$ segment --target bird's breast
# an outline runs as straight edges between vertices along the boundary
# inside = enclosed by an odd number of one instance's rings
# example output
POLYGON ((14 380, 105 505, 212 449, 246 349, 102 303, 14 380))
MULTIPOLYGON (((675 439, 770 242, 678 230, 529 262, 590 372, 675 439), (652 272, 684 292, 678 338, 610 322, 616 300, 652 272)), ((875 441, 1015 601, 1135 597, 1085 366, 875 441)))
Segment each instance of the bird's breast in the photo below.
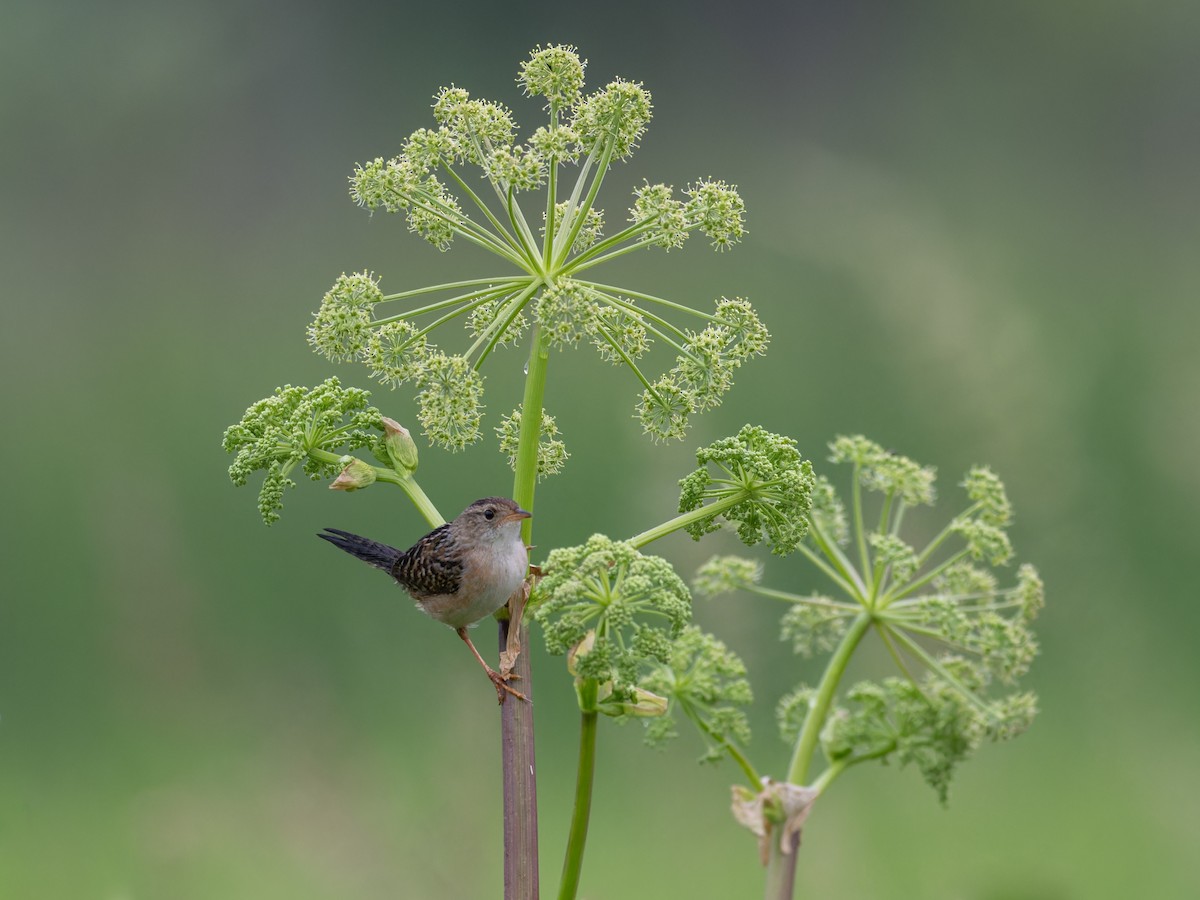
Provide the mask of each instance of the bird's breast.
POLYGON ((523 543, 513 542, 510 547, 500 548, 494 545, 474 550, 463 557, 464 566, 458 590, 453 594, 436 595, 423 598, 418 601, 420 608, 432 617, 454 628, 469 626, 490 615, 503 606, 525 579, 528 569, 528 555, 523 543))

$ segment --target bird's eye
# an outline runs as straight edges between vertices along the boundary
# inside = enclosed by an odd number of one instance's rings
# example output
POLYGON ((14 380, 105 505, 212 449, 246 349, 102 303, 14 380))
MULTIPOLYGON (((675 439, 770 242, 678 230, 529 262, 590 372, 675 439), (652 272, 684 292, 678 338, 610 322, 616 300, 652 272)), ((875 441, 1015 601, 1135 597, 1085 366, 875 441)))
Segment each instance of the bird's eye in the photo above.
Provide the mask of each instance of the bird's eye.
POLYGON ((485 509, 484 516, 487 520, 492 520, 495 515, 494 509, 490 508, 485 509))

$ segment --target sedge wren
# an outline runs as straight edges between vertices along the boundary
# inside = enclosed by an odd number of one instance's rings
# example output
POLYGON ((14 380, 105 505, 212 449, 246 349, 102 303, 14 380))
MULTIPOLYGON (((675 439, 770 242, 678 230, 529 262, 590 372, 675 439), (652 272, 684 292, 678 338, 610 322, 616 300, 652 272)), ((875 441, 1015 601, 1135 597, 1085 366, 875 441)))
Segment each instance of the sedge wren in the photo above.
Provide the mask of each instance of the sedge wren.
POLYGON ((520 532, 522 520, 532 516, 510 499, 491 497, 474 501, 452 521, 437 527, 405 551, 347 532, 327 527, 319 537, 373 566, 389 573, 410 595, 423 612, 456 630, 495 685, 499 703, 508 692, 521 699, 528 699, 506 683, 513 675, 503 675, 488 666, 468 636, 467 627, 496 612, 521 586, 528 572, 528 553, 520 532))

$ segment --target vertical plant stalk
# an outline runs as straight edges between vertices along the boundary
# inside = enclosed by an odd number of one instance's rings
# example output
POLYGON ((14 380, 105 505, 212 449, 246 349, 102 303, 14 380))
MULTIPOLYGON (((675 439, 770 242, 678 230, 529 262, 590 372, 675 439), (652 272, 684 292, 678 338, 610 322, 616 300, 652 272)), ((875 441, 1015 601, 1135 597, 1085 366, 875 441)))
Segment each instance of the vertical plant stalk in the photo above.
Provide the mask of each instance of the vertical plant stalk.
MULTIPOLYGON (((501 746, 503 773, 504 883, 504 900, 539 900, 537 809, 532 704, 510 697, 501 705, 501 746)), ((528 652, 521 652, 512 670, 519 678, 520 690, 532 701, 531 669, 528 652)), ((512 619, 499 621, 499 648, 501 653, 506 652, 512 619)))
MULTIPOLYGON (((504 838, 504 900, 539 900, 535 750, 532 703, 510 699, 501 705, 501 733, 503 778, 504 838)), ((540 436, 549 347, 540 330, 535 328, 526 378, 519 434, 513 498, 522 508, 532 512, 537 478, 537 449, 540 436)), ((533 701, 533 692, 528 640, 520 634, 521 648, 512 671, 519 677, 522 692, 533 701)), ((499 622, 499 645, 501 653, 509 649, 509 629, 521 627, 521 622, 507 619, 499 622)), ((522 525, 522 536, 528 546, 531 542, 533 521, 527 518, 522 525)))
MULTIPOLYGON (((872 614, 865 610, 854 619, 827 665, 812 701, 796 744, 787 779, 790 784, 803 785, 808 777, 809 769, 819 743, 819 737, 841 680, 851 657, 873 622, 872 614)), ((782 852, 777 839, 772 836, 766 876, 766 900, 789 900, 793 897, 799 838, 798 833, 789 853, 782 852)))
POLYGON ((595 768, 598 713, 594 711, 581 713, 580 742, 575 799, 566 851, 565 853, 558 900, 575 900, 580 879, 590 816, 595 768))
POLYGON ((796 833, 791 836, 788 852, 784 853, 779 840, 773 835, 769 840, 765 900, 781 900, 781 898, 792 898, 794 894, 795 866, 800 840, 800 834, 796 833))

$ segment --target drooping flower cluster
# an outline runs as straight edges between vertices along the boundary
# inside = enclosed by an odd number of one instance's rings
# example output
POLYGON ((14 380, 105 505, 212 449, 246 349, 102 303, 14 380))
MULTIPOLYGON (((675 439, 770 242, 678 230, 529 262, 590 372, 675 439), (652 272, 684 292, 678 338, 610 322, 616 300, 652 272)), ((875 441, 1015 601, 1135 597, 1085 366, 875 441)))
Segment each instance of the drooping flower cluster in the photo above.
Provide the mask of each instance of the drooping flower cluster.
POLYGON ((495 348, 517 344, 532 326, 540 346, 570 347, 589 342, 607 362, 628 366, 641 386, 637 413, 644 430, 656 440, 682 437, 690 415, 717 405, 731 386, 733 371, 747 359, 765 351, 769 335, 746 300, 720 299, 714 312, 585 279, 585 270, 642 247, 677 248, 696 230, 705 235, 716 249, 728 249, 744 236, 744 206, 735 188, 720 180, 700 180, 678 195, 668 185, 647 183, 635 191, 627 225, 606 238, 604 213, 594 202, 610 164, 633 154, 653 114, 650 96, 641 84, 619 78, 591 94, 583 94, 585 63, 572 46, 537 47, 520 67, 518 80, 527 96, 545 98, 548 122, 520 143, 512 112, 499 103, 474 98, 461 86, 442 87, 433 100, 434 127, 414 130, 397 155, 360 164, 350 179, 350 197, 366 209, 405 214, 409 229, 443 251, 457 238, 480 246, 506 261, 508 273, 384 295, 375 276, 365 272, 340 277, 325 297, 307 331, 310 346, 332 361, 362 361, 373 377, 393 387, 413 383, 421 409, 418 417, 430 441, 455 451, 481 437, 483 364, 495 348), (463 350, 442 349, 433 333, 456 318, 465 323, 470 344, 463 350), (642 373, 642 359, 656 343, 675 355, 675 366, 658 378, 642 373), (546 190, 537 219, 527 216, 520 203, 522 193, 546 190), (478 167, 486 188, 478 193, 460 169, 478 167), (670 321, 681 316, 697 319, 695 329, 670 321), (570 186, 565 182, 565 165, 579 166, 570 186), (427 295, 442 295, 431 302, 407 303, 427 295))
POLYGON ((750 727, 742 707, 754 699, 742 660, 722 642, 695 625, 689 625, 671 645, 667 662, 654 667, 642 682, 645 688, 668 699, 669 705, 667 714, 646 721, 646 740, 655 746, 676 735, 675 715, 681 716, 695 725, 705 740, 706 750, 702 762, 718 762, 732 748, 744 747, 750 740, 750 727))
MULTIPOLYGON (((799 548, 837 587, 834 595, 798 595, 762 586, 760 567, 735 557, 714 557, 699 570, 696 590, 711 595, 739 589, 792 603, 783 617, 781 635, 803 656, 861 639, 872 625, 903 676, 854 685, 819 724, 821 746, 830 765, 841 767, 870 759, 896 758, 917 767, 944 802, 953 769, 984 740, 1006 740, 1026 730, 1036 711, 1035 695, 1014 689, 1038 652, 1030 626, 1043 602, 1043 584, 1032 565, 1019 566, 1014 584, 1005 588, 991 567, 1007 564, 1014 553, 1006 532, 1013 512, 1000 480, 987 467, 972 468, 963 482, 968 505, 924 546, 913 546, 903 536, 907 510, 935 502, 935 472, 860 436, 839 438, 831 444, 831 461, 852 465, 851 500, 844 504, 828 479, 817 479, 807 541, 799 548), (865 510, 862 488, 882 495, 877 510, 865 510)), ((794 741, 818 704, 816 688, 802 686, 782 700, 777 710, 784 739, 794 741)))
POLYGON ((332 477, 345 468, 350 459, 343 454, 365 447, 386 465, 390 465, 384 434, 385 426, 380 410, 368 405, 369 391, 342 387, 335 376, 312 388, 286 386, 248 408, 240 421, 225 431, 222 448, 237 455, 228 472, 235 485, 243 486, 255 471, 264 470, 265 476, 259 495, 259 511, 267 525, 278 520, 285 488, 296 486, 289 476, 298 465, 313 480, 332 477))

